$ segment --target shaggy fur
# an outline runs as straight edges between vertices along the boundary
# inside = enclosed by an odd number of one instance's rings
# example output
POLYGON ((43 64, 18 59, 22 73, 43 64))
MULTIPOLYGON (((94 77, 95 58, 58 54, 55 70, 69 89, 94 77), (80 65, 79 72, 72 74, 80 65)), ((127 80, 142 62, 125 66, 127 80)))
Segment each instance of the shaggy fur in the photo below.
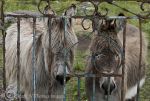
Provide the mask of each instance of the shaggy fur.
MULTIPOLYGON (((133 25, 127 24, 126 31, 126 40, 125 59, 126 57, 125 66, 125 99, 131 99, 136 95, 131 95, 131 97, 126 96, 129 89, 137 85, 138 77, 140 76, 141 80, 144 78, 145 78, 145 67, 147 63, 146 61, 147 51, 147 41, 145 37, 145 33, 142 33, 143 40, 142 43, 143 47, 142 48, 142 63, 141 72, 141 76, 138 74, 139 62, 140 43, 139 34, 139 29, 133 25)), ((122 48, 123 40, 123 30, 119 31, 118 35, 117 33, 112 33, 114 31, 112 31, 107 29, 107 27, 105 31, 105 26, 101 26, 104 31, 98 30, 96 30, 93 36, 93 38, 91 42, 90 49, 91 54, 99 51, 102 50, 102 47, 107 47, 103 45, 103 46, 99 44, 100 42, 101 44, 104 39, 104 34, 106 34, 111 33, 112 36, 109 36, 114 39, 120 47, 121 48, 122 48)), ((114 80, 115 81, 117 86, 116 90, 112 92, 112 94, 108 97, 110 97, 109 101, 121 101, 121 78, 117 77, 115 77, 114 80)), ((102 78, 104 77, 99 77, 101 78, 96 78, 95 85, 96 88, 95 101, 105 101, 105 97, 104 92, 100 87, 100 82, 102 82, 102 78)), ((109 71, 105 73, 109 73, 113 71, 115 74, 123 72, 120 70, 123 68, 121 68, 117 71, 114 72, 114 65, 110 65, 106 67, 103 67, 106 65, 103 63, 109 64, 109 61, 111 61, 111 60, 105 61, 104 57, 103 60, 104 61, 106 62, 101 62, 97 63, 99 67, 98 70, 102 72, 109 71), (102 63, 104 64, 101 64, 102 63)), ((88 101, 92 101, 92 95, 93 79, 89 77, 90 78, 86 78, 86 92, 88 99, 88 101)), ((87 67, 86 71, 89 73, 93 73, 95 74, 100 73, 96 71, 92 63, 91 64, 92 58, 89 58, 88 60, 87 67)), ((110 58, 114 57, 113 56, 113 54, 111 54, 112 55, 110 58)), ((108 55, 107 53, 106 55, 108 55)), ((97 21, 98 23, 98 20, 97 21)), ((142 87, 142 84, 141 85, 142 87)))
MULTIPOLYGON (((46 31, 48 30, 47 25, 47 19, 44 23, 44 21, 37 21, 36 24, 36 40, 35 45, 36 43, 35 52, 35 60, 36 82, 36 87, 37 101, 48 101, 49 94, 48 93, 50 89, 48 88, 51 88, 51 97, 50 101, 62 101, 63 97, 63 87, 60 83, 55 80, 55 76, 58 68, 56 68, 57 63, 62 62, 64 61, 62 56, 59 56, 62 54, 60 54, 64 48, 64 43, 67 48, 72 47, 69 52, 67 59, 69 69, 72 71, 73 60, 74 56, 74 52, 75 48, 71 46, 73 46, 76 42, 77 44, 77 38, 72 28, 71 22, 71 18, 67 20, 67 32, 68 33, 64 34, 64 20, 61 18, 55 18, 57 19, 52 19, 51 38, 51 45, 52 49, 50 49, 49 44, 49 33, 46 31), (60 59, 56 60, 57 56, 57 54, 59 58, 60 59)), ((33 31, 33 22, 31 21, 22 20, 20 25, 20 79, 21 83, 20 81, 21 92, 23 92, 25 97, 26 101, 31 101, 32 95, 31 97, 32 91, 32 57, 33 31)), ((8 87, 9 89, 10 85, 16 94, 17 79, 17 24, 15 23, 10 26, 7 31, 6 40, 6 74, 8 82, 8 87)), ((70 13, 69 15, 65 14, 70 17, 70 13)))

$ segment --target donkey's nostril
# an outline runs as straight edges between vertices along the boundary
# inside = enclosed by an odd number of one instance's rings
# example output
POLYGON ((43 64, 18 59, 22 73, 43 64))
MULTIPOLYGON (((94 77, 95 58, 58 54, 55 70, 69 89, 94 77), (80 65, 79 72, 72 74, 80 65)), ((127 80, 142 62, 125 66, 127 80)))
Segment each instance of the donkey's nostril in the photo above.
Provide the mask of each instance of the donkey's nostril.
POLYGON ((110 95, 111 94, 114 89, 115 91, 116 86, 113 82, 109 84, 108 82, 104 82, 102 85, 102 89, 104 90, 105 95, 110 95))
MULTIPOLYGON (((64 85, 64 76, 62 75, 58 75, 57 74, 56 79, 61 85, 64 85)), ((70 78, 71 77, 66 77, 66 83, 70 78)))

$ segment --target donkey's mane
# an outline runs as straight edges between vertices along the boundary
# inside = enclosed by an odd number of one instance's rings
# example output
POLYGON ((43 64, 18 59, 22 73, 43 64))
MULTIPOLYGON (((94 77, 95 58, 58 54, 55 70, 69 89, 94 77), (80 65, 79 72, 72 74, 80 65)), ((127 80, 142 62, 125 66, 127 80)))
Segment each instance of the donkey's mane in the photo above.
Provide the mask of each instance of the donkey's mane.
MULTIPOLYGON (((51 33, 51 44, 52 52, 55 53, 61 50, 62 49, 64 44, 67 45, 67 48, 71 47, 75 44, 77 43, 77 39, 75 39, 75 36, 72 31, 74 30, 72 29, 70 24, 69 26, 66 21, 66 29, 67 29, 65 33, 64 31, 64 27, 65 23, 63 19, 61 18, 58 18, 51 20, 56 22, 52 23, 51 28, 52 26, 51 30, 52 29, 50 33, 51 33)), ((40 43, 36 41, 42 41, 42 44, 47 46, 48 49, 49 45, 49 35, 47 22, 46 24, 45 21, 40 20, 42 21, 37 21, 36 24, 36 37, 37 39, 42 38, 44 39, 40 40, 42 39, 35 41, 38 43, 40 43)), ((27 21, 23 20, 21 21, 21 25, 25 25, 21 27, 27 26, 25 27, 30 26, 31 29, 29 30, 32 31, 32 30, 33 22, 31 21, 25 22, 27 21)), ((30 33, 32 36, 32 32, 30 33)))

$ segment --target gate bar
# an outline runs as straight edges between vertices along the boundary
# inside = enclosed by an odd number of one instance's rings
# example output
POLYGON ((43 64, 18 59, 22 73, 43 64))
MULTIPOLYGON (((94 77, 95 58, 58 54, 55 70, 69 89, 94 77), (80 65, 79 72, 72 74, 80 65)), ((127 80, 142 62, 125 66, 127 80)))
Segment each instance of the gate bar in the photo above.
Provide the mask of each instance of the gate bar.
POLYGON ((17 100, 20 101, 21 101, 20 96, 21 98, 20 93, 20 17, 18 17, 17 20, 17 100))
MULTIPOLYGON (((52 54, 51 41, 51 33, 52 35, 51 29, 52 25, 51 27, 51 22, 52 18, 48 17, 48 26, 49 40, 49 57, 48 58, 50 59, 52 54)), ((48 93, 49 95, 49 99, 51 99, 51 94, 52 86, 51 88, 52 83, 50 80, 50 85, 48 93)), ((49 69, 49 73, 51 74, 51 69, 47 68, 49 69)), ((49 79, 51 80, 51 78, 49 79)), ((49 64, 48 63, 48 65, 49 65, 49 64)))
MULTIPOLYGON (((6 76, 5 71, 6 73, 5 68, 5 37, 6 35, 5 30, 2 30, 3 40, 3 89, 6 90, 6 76)), ((1 3, 1 13, 0 17, 1 16, 2 23, 4 26, 4 21, 5 23, 4 18, 4 0, 2 0, 1 3)))
POLYGON ((36 101, 36 75, 35 66, 36 68, 35 63, 35 59, 36 55, 35 57, 36 52, 35 54, 36 50, 35 52, 36 48, 35 50, 36 46, 35 42, 36 40, 35 36, 36 34, 36 19, 37 18, 33 17, 33 40, 32 53, 32 101, 36 101))
POLYGON ((121 96, 121 101, 125 101, 125 91, 124 93, 125 89, 125 83, 124 85, 125 81, 125 76, 124 78, 125 72, 125 56, 126 42, 126 31, 127 21, 128 20, 124 19, 125 21, 125 25, 123 31, 123 53, 122 66, 122 81, 121 85, 122 83, 121 96))
POLYGON ((78 83, 78 87, 77 85, 78 89, 78 101, 81 101, 81 94, 80 90, 81 78, 79 77, 77 77, 78 83))
MULTIPOLYGON (((4 17, 19 17, 17 16, 24 18, 30 18, 37 17, 35 18, 45 17, 56 18, 60 18, 60 16, 50 15, 44 15, 38 14, 34 15, 26 14, 21 14, 11 13, 8 13, 4 14, 4 17)), ((139 19, 139 17, 135 15, 136 16, 128 16, 124 17, 120 16, 116 16, 106 17, 108 18, 104 17, 100 17, 98 18, 105 19, 103 18, 110 19, 120 19, 124 18, 129 19, 139 19)), ((80 15, 82 16, 78 15, 80 16, 74 16, 68 17, 70 16, 64 16, 67 18, 76 18, 74 19, 81 18, 87 18, 88 19, 93 18, 93 15, 88 15, 84 16, 80 15)), ((146 16, 148 17, 142 17, 142 19, 150 19, 150 16, 146 16)))
MULTIPOLYGON (((66 65, 65 63, 64 66, 64 90, 63 88, 64 92, 63 90, 64 97, 63 101, 66 101, 67 95, 66 90, 67 92, 66 87, 66 75, 67 77, 66 72, 66 65)), ((66 17, 63 16, 64 24, 64 40, 66 40, 67 28, 67 21, 66 17)), ((66 60, 67 56, 66 58, 67 54, 67 47, 65 45, 65 41, 64 44, 64 48, 65 46, 64 51, 64 60, 66 64, 67 59, 66 60)))
POLYGON ((93 84, 92 89, 93 89, 92 93, 93 91, 92 95, 93 93, 92 97, 92 101, 95 101, 95 97, 96 91, 95 92, 96 88, 95 90, 96 84, 96 77, 95 76, 91 79, 93 79, 93 84))
POLYGON ((138 79, 137 92, 136 101, 139 101, 140 100, 139 96, 140 97, 139 95, 140 91, 140 85, 141 71, 141 67, 142 63, 141 65, 142 57, 142 21, 139 17, 139 29, 140 33, 139 31, 140 36, 139 34, 140 38, 140 47, 139 60, 139 65, 138 72, 139 76, 138 79))

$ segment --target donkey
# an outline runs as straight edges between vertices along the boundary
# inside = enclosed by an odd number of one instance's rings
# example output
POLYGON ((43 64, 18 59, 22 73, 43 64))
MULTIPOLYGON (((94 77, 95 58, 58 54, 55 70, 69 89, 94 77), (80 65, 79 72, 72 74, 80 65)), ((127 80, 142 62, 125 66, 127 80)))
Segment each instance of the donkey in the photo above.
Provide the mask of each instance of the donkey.
MULTIPOLYGON (((125 24, 125 20, 118 19, 118 20, 99 19, 98 17, 95 17, 93 21, 94 30, 93 32, 93 36, 89 49, 91 54, 87 62, 87 66, 86 71, 87 73, 98 74, 102 73, 109 74, 121 74, 122 72, 122 59, 120 59, 124 56, 122 55, 123 45, 123 29, 125 24)), ((140 43, 139 33, 140 33, 138 28, 130 24, 126 24, 126 41, 125 56, 126 60, 125 61, 125 76, 124 74, 125 80, 124 84, 125 86, 125 100, 128 101, 130 100, 135 101, 134 97, 135 97, 137 93, 137 89, 138 77, 140 77, 140 86, 141 88, 144 83, 145 79, 145 68, 147 63, 146 59, 147 53, 147 40, 144 34, 146 33, 142 33, 142 62, 141 69, 140 73, 141 75, 138 74, 139 63, 140 43)), ((95 101, 121 101, 121 77, 105 77, 101 76, 99 77, 95 77, 95 101)), ((87 77, 86 80, 85 84, 86 88, 86 92, 88 99, 88 101, 92 101, 93 97, 93 92, 91 91, 93 88, 93 78, 91 77, 87 77)))
MULTIPOLYGON (((64 75, 64 67, 66 71, 66 75, 68 75, 72 72, 73 68, 74 55, 75 47, 71 46, 75 45, 78 41, 73 29, 72 20, 69 16, 75 15, 76 11, 76 6, 72 4, 63 14, 64 16, 68 16, 66 19, 66 34, 65 31, 65 25, 64 27, 65 22, 63 17, 52 18, 50 23, 51 25, 51 41, 50 43, 49 42, 49 36, 47 22, 48 22, 48 18, 44 18, 44 22, 43 20, 38 20, 36 21, 35 52, 35 62, 36 84, 36 95, 37 101, 62 101, 63 97, 64 75), (68 48, 67 54, 64 56, 64 48, 68 48), (51 42, 51 48, 50 49, 50 45, 51 42), (51 94, 51 96, 48 95, 51 94)), ((30 20, 26 20, 22 19, 20 23, 20 89, 23 93, 26 101, 31 101, 32 95, 32 72, 33 74, 32 65, 32 54, 33 45, 32 47, 33 41, 33 30, 32 25, 33 27, 33 22, 30 20)), ((17 43, 16 45, 17 39, 17 25, 18 24, 14 23, 7 29, 6 42, 6 77, 8 81, 8 86, 7 91, 12 90, 16 95, 17 89, 17 43)), ((51 14, 55 15, 55 13, 51 10, 47 11, 51 14)), ((68 81, 70 77, 66 77, 66 81, 68 81)))

